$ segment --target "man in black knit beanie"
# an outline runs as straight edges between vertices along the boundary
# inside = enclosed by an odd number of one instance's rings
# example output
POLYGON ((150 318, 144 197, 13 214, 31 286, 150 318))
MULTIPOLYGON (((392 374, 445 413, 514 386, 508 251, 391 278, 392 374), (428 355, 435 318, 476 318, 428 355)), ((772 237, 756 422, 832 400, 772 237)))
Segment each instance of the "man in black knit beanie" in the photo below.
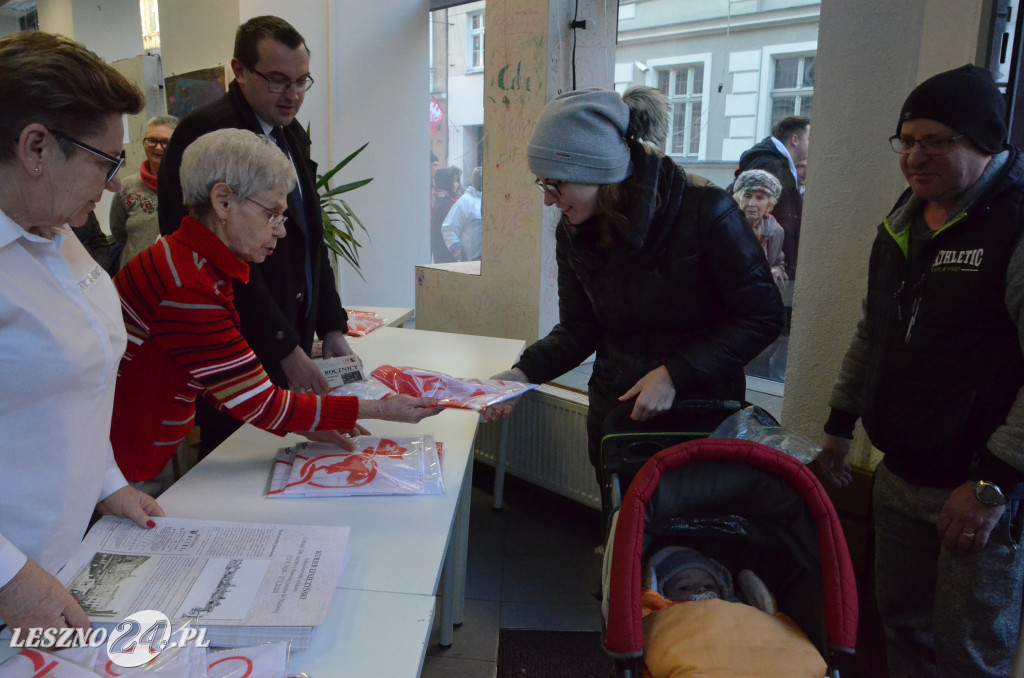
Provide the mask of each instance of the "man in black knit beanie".
POLYGON ((871 254, 864 314, 844 359, 830 399, 821 460, 823 474, 843 486, 852 480, 846 460, 856 420, 861 420, 872 444, 885 455, 874 476, 875 575, 878 604, 885 629, 890 676, 1008 676, 1019 630, 1024 574, 1020 506, 1024 464, 1024 299, 1024 155, 1005 145, 1004 101, 987 70, 969 65, 927 79, 906 98, 890 142, 909 187, 879 228, 871 254))

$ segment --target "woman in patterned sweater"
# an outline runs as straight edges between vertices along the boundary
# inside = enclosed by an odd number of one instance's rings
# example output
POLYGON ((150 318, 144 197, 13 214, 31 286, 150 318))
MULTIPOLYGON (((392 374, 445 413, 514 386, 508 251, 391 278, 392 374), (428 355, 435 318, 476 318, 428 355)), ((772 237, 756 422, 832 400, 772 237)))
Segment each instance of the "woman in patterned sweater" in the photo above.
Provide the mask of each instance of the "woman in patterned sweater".
POLYGON ((159 474, 193 424, 196 398, 202 396, 218 408, 243 421, 273 432, 334 432, 333 441, 347 447, 347 439, 339 432, 357 429, 356 418, 373 418, 414 423, 441 410, 433 399, 396 396, 384 401, 363 401, 355 398, 297 393, 274 386, 239 330, 239 318, 233 302, 233 282, 248 283, 250 263, 259 263, 272 254, 277 240, 285 235, 283 211, 296 180, 291 163, 273 143, 246 130, 226 129, 206 134, 186 149, 180 172, 189 213, 180 228, 131 260, 116 276, 129 343, 119 369, 111 436, 116 460, 127 480, 145 481, 159 474))

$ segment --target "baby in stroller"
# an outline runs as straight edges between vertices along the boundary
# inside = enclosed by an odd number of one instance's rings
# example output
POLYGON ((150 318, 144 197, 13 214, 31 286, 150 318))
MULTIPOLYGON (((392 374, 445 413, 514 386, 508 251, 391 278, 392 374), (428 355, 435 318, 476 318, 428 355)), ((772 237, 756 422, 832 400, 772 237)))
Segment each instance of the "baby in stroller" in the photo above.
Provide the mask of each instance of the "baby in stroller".
MULTIPOLYGON (((738 603, 731 574, 721 563, 691 548, 671 545, 658 550, 650 559, 645 572, 644 588, 667 602, 675 602, 717 599, 738 603)), ((738 581, 744 602, 770 614, 776 614, 776 605, 767 588, 758 576, 748 568, 739 572, 738 581)))
POLYGON ((776 609, 775 601, 761 579, 749 569, 742 570, 737 578, 740 589, 738 597, 730 571, 719 562, 687 547, 668 545, 655 552, 644 569, 642 598, 644 637, 644 665, 640 675, 652 678, 705 675, 701 666, 717 675, 763 675, 823 677, 828 667, 820 654, 795 623, 776 609))

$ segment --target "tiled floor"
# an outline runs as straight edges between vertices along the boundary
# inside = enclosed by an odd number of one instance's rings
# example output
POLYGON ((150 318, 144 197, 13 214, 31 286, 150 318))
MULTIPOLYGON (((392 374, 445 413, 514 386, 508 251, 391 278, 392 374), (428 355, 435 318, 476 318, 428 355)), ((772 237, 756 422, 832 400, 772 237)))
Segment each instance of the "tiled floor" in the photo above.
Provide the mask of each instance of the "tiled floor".
POLYGON ((472 498, 465 617, 463 624, 455 630, 453 646, 440 649, 436 629, 431 639, 422 673, 423 678, 491 678, 495 677, 499 628, 555 630, 601 630, 601 617, 599 599, 601 558, 593 552, 602 537, 598 512, 508 477, 501 512, 491 509, 493 469, 477 463, 472 498))

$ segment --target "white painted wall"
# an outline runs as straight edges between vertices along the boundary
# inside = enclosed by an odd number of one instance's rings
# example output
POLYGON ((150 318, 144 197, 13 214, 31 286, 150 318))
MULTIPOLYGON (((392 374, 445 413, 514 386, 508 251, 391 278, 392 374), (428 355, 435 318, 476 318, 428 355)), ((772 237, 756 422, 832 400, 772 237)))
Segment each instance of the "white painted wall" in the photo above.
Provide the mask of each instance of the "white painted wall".
MULTIPOLYGON (((808 187, 804 205, 799 276, 795 286, 793 320, 782 423, 816 440, 820 438, 831 387, 857 321, 865 291, 868 257, 877 226, 906 185, 886 140, 894 132, 902 102, 917 83, 938 72, 977 60, 983 0, 920 0, 894 3, 889 0, 822 0, 817 54, 813 129, 808 161, 808 187)), ((867 462, 868 444, 860 431, 855 446, 862 464, 867 462)))
POLYGON ((40 30, 63 35, 81 42, 107 62, 137 56, 143 53, 140 10, 138 0, 38 0, 37 8, 40 30))
POLYGON ((145 51, 143 47, 140 9, 138 0, 72 0, 75 39, 85 44, 105 60, 109 62, 141 55, 145 51))
MULTIPOLYGON (((75 31, 72 4, 72 0, 37 0, 37 14, 40 30, 63 35, 70 38, 74 38, 75 31)), ((141 38, 141 26, 140 28, 140 40, 141 38)))
POLYGON ((20 31, 20 26, 18 17, 13 14, 5 12, 0 12, 0 36, 20 31))
POLYGON ((342 266, 340 287, 345 304, 414 307, 414 266, 429 262, 429 147, 428 0, 346 0, 330 3, 332 91, 331 112, 335 157, 339 160, 364 143, 370 142, 341 181, 373 177, 375 181, 353 193, 347 201, 369 230, 372 239, 360 252, 365 283, 355 273, 342 266))
POLYGON ((165 0, 158 4, 161 35, 161 50, 164 77, 181 74, 200 69, 223 65, 230 79, 230 57, 232 52, 234 33, 239 23, 239 8, 237 0, 219 0, 213 3, 206 0, 165 0))

